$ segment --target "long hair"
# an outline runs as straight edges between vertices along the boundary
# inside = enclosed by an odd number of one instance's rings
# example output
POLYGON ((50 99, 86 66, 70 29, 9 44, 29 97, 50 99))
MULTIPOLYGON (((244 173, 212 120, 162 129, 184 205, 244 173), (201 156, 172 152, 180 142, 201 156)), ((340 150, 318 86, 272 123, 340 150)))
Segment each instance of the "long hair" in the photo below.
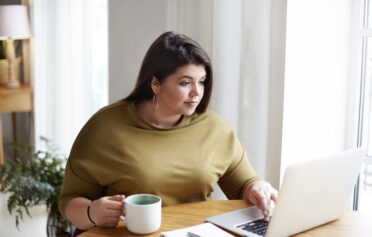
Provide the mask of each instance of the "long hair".
POLYGON ((208 55, 197 42, 182 34, 178 34, 170 31, 162 34, 151 45, 144 58, 140 69, 135 88, 124 100, 129 101, 139 102, 152 99, 154 94, 151 88, 151 82, 154 75, 161 85, 168 76, 176 71, 180 67, 189 64, 204 65, 206 73, 206 77, 204 89, 204 94, 202 99, 196 110, 198 114, 205 112, 209 103, 211 95, 213 82, 212 67, 208 55))

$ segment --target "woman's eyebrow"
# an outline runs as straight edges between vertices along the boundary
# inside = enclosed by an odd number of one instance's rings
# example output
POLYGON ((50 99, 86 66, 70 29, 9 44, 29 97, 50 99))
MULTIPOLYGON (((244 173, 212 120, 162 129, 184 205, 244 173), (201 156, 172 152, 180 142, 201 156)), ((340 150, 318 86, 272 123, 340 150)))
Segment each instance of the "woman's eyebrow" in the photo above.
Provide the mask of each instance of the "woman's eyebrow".
MULTIPOLYGON (((184 79, 183 78, 191 79, 195 79, 194 78, 188 75, 183 75, 181 76, 176 80, 184 79)), ((206 75, 205 75, 200 78, 201 79, 205 79, 206 77, 206 75)))

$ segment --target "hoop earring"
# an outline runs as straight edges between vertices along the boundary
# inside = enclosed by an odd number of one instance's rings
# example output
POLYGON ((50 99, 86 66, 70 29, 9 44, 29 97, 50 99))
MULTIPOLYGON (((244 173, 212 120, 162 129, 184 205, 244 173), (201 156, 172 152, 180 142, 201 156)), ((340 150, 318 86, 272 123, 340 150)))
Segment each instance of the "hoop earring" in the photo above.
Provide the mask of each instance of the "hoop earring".
POLYGON ((153 107, 155 112, 158 108, 158 104, 159 105, 158 99, 156 95, 157 94, 154 94, 153 99, 153 107))

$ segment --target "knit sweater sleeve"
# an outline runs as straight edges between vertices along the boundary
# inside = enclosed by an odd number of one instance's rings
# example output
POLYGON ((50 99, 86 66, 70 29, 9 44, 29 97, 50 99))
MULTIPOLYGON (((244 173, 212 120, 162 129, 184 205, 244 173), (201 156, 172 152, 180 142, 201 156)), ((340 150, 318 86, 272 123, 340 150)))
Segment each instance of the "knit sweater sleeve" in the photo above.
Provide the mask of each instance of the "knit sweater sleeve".
POLYGON ((105 192, 105 184, 102 183, 102 178, 106 176, 109 171, 103 165, 105 162, 110 163, 109 155, 108 157, 104 151, 107 150, 107 143, 103 142, 105 140, 103 128, 101 120, 103 119, 98 116, 93 116, 84 126, 78 135, 72 147, 65 170, 64 179, 60 195, 58 204, 60 212, 65 218, 66 207, 69 201, 77 197, 84 197, 92 200, 97 199, 103 196, 105 192))
POLYGON ((240 142, 235 134, 231 128, 223 119, 218 116, 214 116, 214 126, 218 131, 218 138, 215 142, 220 159, 224 160, 226 165, 226 169, 221 176, 218 181, 218 183, 222 190, 229 199, 238 199, 242 198, 242 194, 245 187, 254 181, 261 179, 256 173, 252 167, 248 159, 240 142))
POLYGON ((97 199, 102 196, 104 189, 103 187, 96 183, 91 180, 86 180, 80 176, 72 166, 72 162, 69 161, 66 166, 64 179, 63 186, 58 203, 60 212, 66 219, 66 207, 69 201, 75 198, 80 197, 85 197, 92 200, 97 199))
POLYGON ((256 174, 244 152, 241 157, 236 157, 233 161, 224 175, 224 176, 219 179, 218 183, 221 188, 225 194, 229 199, 241 199, 244 190, 246 186, 253 182, 257 180, 263 179, 256 174))

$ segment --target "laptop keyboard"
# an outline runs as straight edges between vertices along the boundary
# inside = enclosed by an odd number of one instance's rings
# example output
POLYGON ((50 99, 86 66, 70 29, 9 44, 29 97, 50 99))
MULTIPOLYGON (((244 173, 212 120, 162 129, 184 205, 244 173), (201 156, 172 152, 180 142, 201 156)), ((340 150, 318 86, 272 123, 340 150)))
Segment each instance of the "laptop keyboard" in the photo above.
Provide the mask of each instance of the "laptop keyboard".
POLYGON ((254 233, 261 236, 265 236, 269 224, 270 223, 263 220, 265 219, 259 219, 254 221, 246 223, 236 226, 238 228, 254 233))

